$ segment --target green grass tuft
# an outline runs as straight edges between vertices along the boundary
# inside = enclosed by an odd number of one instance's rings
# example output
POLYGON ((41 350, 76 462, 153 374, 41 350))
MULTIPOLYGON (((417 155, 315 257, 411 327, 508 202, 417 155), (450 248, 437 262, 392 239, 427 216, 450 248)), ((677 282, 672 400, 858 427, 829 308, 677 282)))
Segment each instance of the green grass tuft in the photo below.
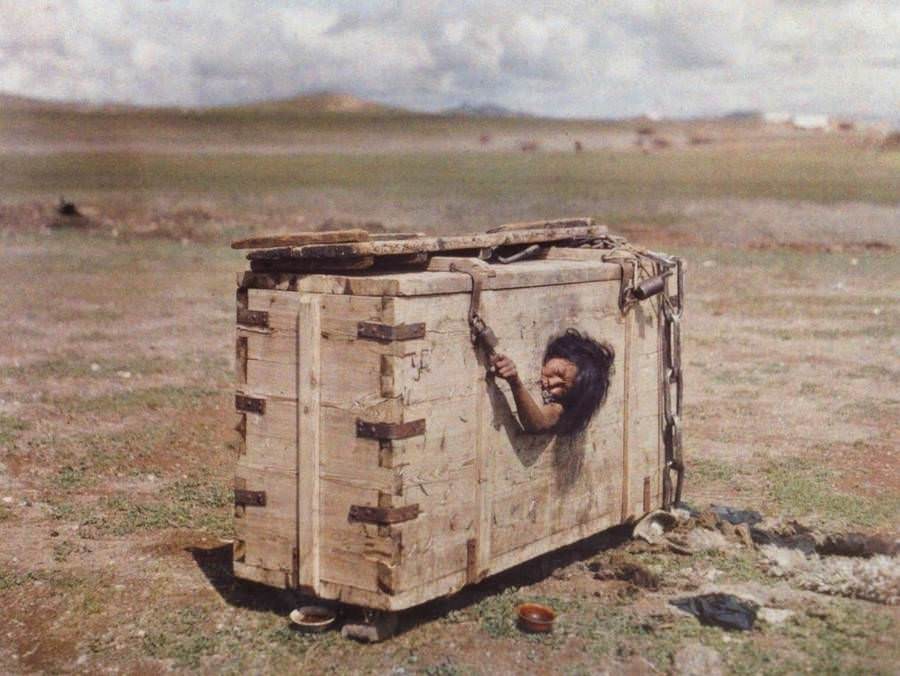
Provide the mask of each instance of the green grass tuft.
POLYGON ((900 497, 895 494, 885 494, 878 499, 841 493, 834 488, 834 472, 809 459, 792 458, 771 463, 765 471, 771 497, 777 504, 777 512, 796 517, 814 516, 835 524, 858 527, 879 527, 893 524, 900 509, 900 497))

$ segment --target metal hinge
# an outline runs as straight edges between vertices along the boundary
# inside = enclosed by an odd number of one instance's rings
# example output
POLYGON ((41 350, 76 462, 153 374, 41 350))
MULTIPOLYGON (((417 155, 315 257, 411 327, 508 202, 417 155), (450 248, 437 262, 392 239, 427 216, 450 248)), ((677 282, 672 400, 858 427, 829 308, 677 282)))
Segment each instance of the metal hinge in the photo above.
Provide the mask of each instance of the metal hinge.
POLYGON ((426 323, 418 323, 391 325, 372 322, 359 322, 357 326, 357 336, 360 338, 365 338, 383 341, 401 341, 424 338, 426 333, 426 323))
POLYGON ((348 521, 384 525, 396 524, 414 519, 419 515, 420 509, 418 503, 400 507, 379 507, 360 505, 351 505, 348 514, 348 521))
POLYGON ((402 423, 368 422, 361 419, 357 419, 356 424, 356 429, 357 437, 385 440, 396 440, 423 435, 426 430, 426 424, 425 419, 421 419, 402 423))

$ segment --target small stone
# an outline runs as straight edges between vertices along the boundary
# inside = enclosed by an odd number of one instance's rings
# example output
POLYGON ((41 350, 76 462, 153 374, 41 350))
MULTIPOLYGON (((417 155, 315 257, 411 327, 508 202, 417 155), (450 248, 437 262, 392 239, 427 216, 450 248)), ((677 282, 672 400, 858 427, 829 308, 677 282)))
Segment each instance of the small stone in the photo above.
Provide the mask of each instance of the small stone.
POLYGON ((727 548, 727 541, 723 535, 717 530, 695 529, 689 532, 686 539, 686 546, 694 551, 715 550, 723 550, 727 548))
POLYGON ((81 654, 76 661, 76 666, 81 666, 85 665, 88 661, 90 657, 86 654, 81 654))
POLYGON ((705 268, 710 268, 715 267, 716 263, 714 260, 707 260, 703 261, 702 266, 705 268))
POLYGON ((880 307, 873 308, 872 313, 872 314, 877 316, 881 314, 882 311, 880 307))
POLYGON ((11 504, 14 502, 14 498, 10 496, 4 496, 2 499, 3 503, 7 504, 11 504))
POLYGON ((59 536, 59 532, 56 530, 52 530, 50 533, 50 537, 57 537, 59 536))
POLYGON ((118 377, 125 379, 130 379, 132 375, 130 371, 116 371, 118 377))
POLYGON ((675 655, 673 661, 673 673, 679 676, 720 676, 724 673, 722 659, 717 651, 698 642, 691 642, 684 645, 675 655))
POLYGON ((758 617, 769 624, 774 625, 781 624, 795 614, 792 610, 767 607, 762 607, 758 612, 758 617))
POLYGON ((90 364, 90 369, 92 372, 96 372, 100 371, 101 366, 97 363, 95 362, 90 364))

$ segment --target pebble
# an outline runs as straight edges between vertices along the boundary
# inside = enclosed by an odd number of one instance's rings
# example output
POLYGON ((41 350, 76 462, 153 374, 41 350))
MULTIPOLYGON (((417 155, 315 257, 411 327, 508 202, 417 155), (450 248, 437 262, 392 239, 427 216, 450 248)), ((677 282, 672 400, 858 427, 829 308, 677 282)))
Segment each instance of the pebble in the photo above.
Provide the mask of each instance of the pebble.
POLYGON ((2 501, 6 504, 11 504, 14 502, 14 498, 10 496, 3 496, 2 501))
POLYGON ((721 657, 717 651, 698 642, 689 642, 679 649, 673 659, 673 673, 682 676, 721 676, 724 672, 723 664, 721 657))
POLYGON ((775 625, 780 624, 795 614, 793 610, 764 607, 758 611, 758 617, 770 624, 775 625))
POLYGON ((130 379, 132 375, 130 371, 117 371, 117 375, 122 378, 125 379, 130 379))
POLYGON ((91 372, 96 372, 100 371, 101 366, 97 363, 91 363, 90 368, 91 372))

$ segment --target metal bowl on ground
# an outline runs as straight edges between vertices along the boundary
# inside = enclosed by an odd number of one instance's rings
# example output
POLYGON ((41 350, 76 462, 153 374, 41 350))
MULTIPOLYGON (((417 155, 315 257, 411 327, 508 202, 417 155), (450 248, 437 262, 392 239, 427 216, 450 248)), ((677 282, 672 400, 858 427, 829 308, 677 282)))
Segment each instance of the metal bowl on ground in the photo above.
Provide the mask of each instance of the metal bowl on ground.
POLYGON ((336 620, 336 613, 332 610, 323 606, 305 606, 291 611, 289 618, 293 627, 298 630, 309 633, 316 633, 323 632, 332 627, 336 620))
POLYGON ((551 608, 540 604, 530 603, 526 603, 518 606, 517 610, 519 627, 526 631, 537 633, 547 633, 552 632, 556 614, 551 608))

